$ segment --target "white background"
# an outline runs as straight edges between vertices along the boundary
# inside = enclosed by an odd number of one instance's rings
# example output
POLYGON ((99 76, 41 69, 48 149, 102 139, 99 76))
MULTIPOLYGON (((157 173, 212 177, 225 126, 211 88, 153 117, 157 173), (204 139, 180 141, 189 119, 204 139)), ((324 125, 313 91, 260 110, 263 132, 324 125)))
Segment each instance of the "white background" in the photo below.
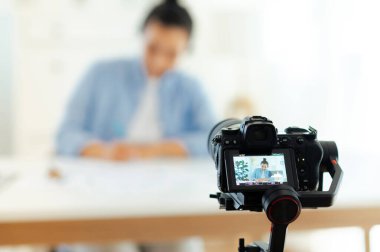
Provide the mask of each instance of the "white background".
MULTIPOLYGON (((280 129, 289 125, 313 126, 319 130, 321 138, 337 140, 342 150, 348 149, 365 153, 374 149, 377 143, 376 128, 379 122, 378 115, 379 101, 378 97, 380 42, 378 29, 380 4, 376 1, 331 0, 249 1, 214 0, 210 1, 192 0, 184 3, 190 8, 196 21, 196 30, 191 49, 182 62, 182 67, 198 76, 202 80, 220 118, 230 115, 233 101, 242 97, 253 104, 253 112, 270 117, 280 129)), ((13 117, 13 153, 20 155, 48 155, 52 150, 52 140, 68 96, 85 69, 96 59, 133 55, 138 54, 141 38, 139 29, 145 13, 155 1, 119 0, 58 0, 54 1, 44 0, 0 0, 0 8, 9 12, 12 22, 12 56, 8 61, 12 67, 13 109, 9 112, 13 117)))

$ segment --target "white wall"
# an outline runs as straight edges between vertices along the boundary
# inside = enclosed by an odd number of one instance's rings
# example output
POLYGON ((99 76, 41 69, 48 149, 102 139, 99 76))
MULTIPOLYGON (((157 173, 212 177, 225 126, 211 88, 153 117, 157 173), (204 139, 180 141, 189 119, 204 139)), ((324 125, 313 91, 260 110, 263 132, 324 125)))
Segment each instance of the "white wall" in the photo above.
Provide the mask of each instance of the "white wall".
POLYGON ((11 123, 12 118, 11 114, 12 108, 12 99, 11 95, 12 91, 11 80, 12 62, 11 58, 12 56, 11 52, 12 46, 11 42, 12 40, 12 18, 10 5, 10 1, 6 0, 0 0, 0 29, 1 33, 0 38, 0 155, 9 155, 12 150, 12 121, 11 123))

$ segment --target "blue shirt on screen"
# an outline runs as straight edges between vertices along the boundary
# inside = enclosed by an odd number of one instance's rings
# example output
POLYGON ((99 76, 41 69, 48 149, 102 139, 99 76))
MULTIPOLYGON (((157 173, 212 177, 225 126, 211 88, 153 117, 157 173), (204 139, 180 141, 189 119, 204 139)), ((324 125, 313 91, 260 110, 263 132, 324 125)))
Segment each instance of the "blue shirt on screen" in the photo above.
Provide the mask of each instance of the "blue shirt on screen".
MULTIPOLYGON (((83 147, 89 142, 99 140, 107 142, 126 139, 128 128, 142 95, 148 79, 142 61, 138 59, 120 59, 100 62, 92 66, 79 85, 71 98, 56 138, 56 152, 61 155, 79 155, 83 147)), ((197 80, 178 70, 169 70, 159 80, 159 104, 158 113, 164 139, 176 139, 182 142, 190 155, 202 155, 207 153, 206 142, 209 131, 215 123, 207 98, 197 80)), ((149 125, 144 125, 148 131, 149 125)))
POLYGON ((254 180, 262 178, 270 178, 272 176, 272 172, 268 170, 263 170, 260 168, 258 168, 254 170, 252 174, 252 180, 254 180))

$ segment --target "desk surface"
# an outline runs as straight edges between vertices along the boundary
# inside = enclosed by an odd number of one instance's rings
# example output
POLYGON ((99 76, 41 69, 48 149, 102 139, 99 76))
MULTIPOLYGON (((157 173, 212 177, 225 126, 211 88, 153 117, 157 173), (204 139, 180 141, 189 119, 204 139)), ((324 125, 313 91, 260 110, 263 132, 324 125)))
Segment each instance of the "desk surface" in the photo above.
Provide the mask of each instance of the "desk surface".
MULTIPOLYGON (((220 214, 224 212, 219 210, 216 201, 208 198, 209 194, 217 191, 216 182, 216 173, 212 159, 196 160, 168 160, 136 161, 125 163, 118 163, 83 160, 58 159, 51 161, 38 161, 7 159, 0 159, 0 173, 15 171, 16 179, 0 188, 0 222, 21 221, 109 218, 128 217, 143 217, 208 214, 220 214), (62 179, 53 179, 48 176, 49 169, 54 168, 60 171, 62 179)), ((355 176, 348 176, 346 172, 340 193, 336 201, 335 208, 380 206, 380 196, 375 188, 376 184, 376 176, 371 176, 359 186, 355 188, 355 176)))

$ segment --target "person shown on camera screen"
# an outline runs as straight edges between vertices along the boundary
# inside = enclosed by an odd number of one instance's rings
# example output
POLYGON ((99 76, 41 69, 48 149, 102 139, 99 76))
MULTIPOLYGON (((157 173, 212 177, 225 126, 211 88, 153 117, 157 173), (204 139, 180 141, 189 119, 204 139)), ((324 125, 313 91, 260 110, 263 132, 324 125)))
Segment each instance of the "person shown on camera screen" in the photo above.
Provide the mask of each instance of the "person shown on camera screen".
POLYGON ((187 49, 193 30, 193 22, 189 12, 175 1, 167 0, 153 8, 144 19, 143 26, 143 51, 140 56, 133 58, 108 60, 96 63, 85 76, 71 99, 57 136, 56 148, 59 155, 65 155, 116 160, 127 160, 135 158, 151 158, 163 156, 172 157, 179 157, 200 155, 208 153, 203 143, 214 121, 207 98, 202 90, 200 83, 192 76, 176 68, 179 59, 187 49))
POLYGON ((268 182, 270 179, 272 175, 272 173, 269 169, 268 171, 269 164, 265 157, 263 159, 260 164, 261 166, 261 168, 255 168, 252 174, 252 180, 256 182, 268 182))

